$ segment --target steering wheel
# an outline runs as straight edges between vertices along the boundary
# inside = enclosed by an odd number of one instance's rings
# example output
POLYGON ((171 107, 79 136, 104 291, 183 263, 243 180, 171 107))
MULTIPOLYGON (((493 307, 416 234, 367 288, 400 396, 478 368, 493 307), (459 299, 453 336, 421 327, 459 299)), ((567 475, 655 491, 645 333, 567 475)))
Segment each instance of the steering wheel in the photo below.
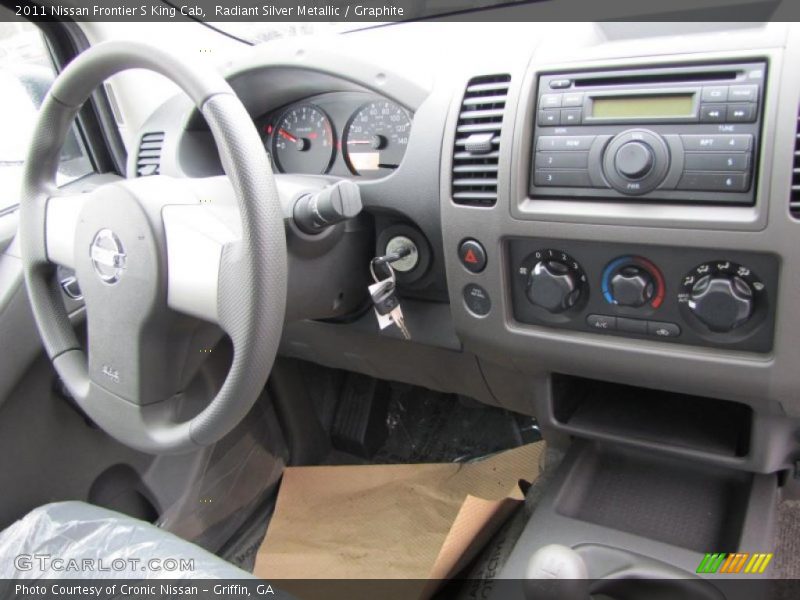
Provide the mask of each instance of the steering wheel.
POLYGON ((283 213, 269 161, 250 116, 226 81, 217 73, 192 66, 153 46, 130 42, 105 42, 83 52, 58 76, 43 103, 25 167, 20 208, 20 234, 25 280, 37 326, 50 361, 79 405, 102 429, 123 443, 149 453, 184 452, 216 442, 242 420, 261 393, 275 358, 284 320, 287 284, 287 255, 283 213), (190 97, 210 127, 227 176, 200 179, 154 176, 113 181, 83 194, 62 193, 56 186, 60 149, 79 109, 96 87, 113 74, 132 68, 150 69, 171 79, 190 97), (229 372, 215 397, 193 417, 181 421, 179 409, 187 384, 184 364, 206 351, 193 335, 204 322, 216 324, 232 340, 233 356, 229 372), (54 274, 57 264, 74 269, 85 301, 87 333, 86 351, 82 348, 72 327, 54 274))

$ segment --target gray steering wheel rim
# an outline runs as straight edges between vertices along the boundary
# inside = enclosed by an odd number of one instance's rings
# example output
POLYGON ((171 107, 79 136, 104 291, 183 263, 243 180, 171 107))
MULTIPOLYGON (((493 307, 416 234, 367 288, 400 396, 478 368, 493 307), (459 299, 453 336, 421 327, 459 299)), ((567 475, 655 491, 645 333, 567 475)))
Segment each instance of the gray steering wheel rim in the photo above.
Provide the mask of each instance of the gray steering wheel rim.
POLYGON ((263 389, 277 353, 285 312, 287 277, 287 259, 283 215, 269 160, 247 111, 224 79, 218 73, 201 71, 166 52, 146 44, 116 41, 102 43, 83 52, 58 76, 43 103, 25 166, 20 207, 20 237, 25 279, 35 320, 48 356, 77 402, 103 429, 123 443, 149 453, 185 452, 211 444, 233 429, 250 410, 263 389), (47 258, 45 234, 46 203, 55 192, 60 149, 79 109, 101 82, 118 72, 138 68, 154 71, 172 80, 188 95, 207 120, 222 158, 222 164, 234 188, 241 222, 241 239, 222 248, 218 290, 219 324, 232 340, 234 349, 231 368, 217 396, 197 416, 187 421, 175 422, 170 410, 160 404, 143 406, 119 400, 95 385, 88 374, 86 356, 76 337, 53 276, 53 265, 47 258))

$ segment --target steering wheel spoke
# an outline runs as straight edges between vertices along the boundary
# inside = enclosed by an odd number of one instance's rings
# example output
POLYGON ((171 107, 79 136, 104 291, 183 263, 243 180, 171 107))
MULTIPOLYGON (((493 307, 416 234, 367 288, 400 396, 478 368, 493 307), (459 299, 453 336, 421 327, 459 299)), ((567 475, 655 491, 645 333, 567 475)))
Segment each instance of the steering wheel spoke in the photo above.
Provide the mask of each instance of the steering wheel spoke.
POLYGON ((45 227, 45 253, 48 261, 54 264, 73 269, 75 268, 75 236, 82 209, 93 193, 87 192, 75 194, 58 193, 49 197, 46 202, 45 227))
POLYGON ((224 249, 241 241, 240 219, 232 188, 226 177, 216 177, 203 180, 188 180, 188 184, 196 190, 198 204, 171 204, 163 207, 162 216, 167 248, 168 304, 172 309, 212 323, 219 323, 219 283, 224 249))

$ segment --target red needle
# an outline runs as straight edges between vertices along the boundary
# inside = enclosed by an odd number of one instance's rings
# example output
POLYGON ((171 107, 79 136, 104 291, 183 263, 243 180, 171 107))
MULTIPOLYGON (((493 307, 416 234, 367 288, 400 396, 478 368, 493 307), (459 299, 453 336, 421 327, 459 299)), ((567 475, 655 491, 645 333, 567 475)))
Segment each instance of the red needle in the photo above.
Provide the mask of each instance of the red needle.
POLYGON ((286 139, 292 142, 297 142, 297 138, 286 131, 282 128, 278 130, 278 134, 285 138, 286 139))

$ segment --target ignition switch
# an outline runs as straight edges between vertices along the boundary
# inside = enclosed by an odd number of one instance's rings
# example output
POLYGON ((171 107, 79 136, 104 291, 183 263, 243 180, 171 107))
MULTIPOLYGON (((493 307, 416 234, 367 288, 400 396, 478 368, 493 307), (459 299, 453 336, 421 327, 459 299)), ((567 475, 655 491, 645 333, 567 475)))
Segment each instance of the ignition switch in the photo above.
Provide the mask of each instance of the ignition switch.
POLYGON ((315 193, 307 193, 300 196, 295 203, 293 213, 294 220, 299 229, 308 234, 316 234, 338 223, 358 215, 362 209, 362 204, 359 186, 351 181, 347 180, 342 180, 315 193))
POLYGON ((398 235, 391 238, 387 244, 385 250, 387 255, 397 254, 401 257, 391 262, 392 266, 394 270, 402 273, 411 272, 419 263, 419 251, 417 246, 414 241, 407 237, 402 235, 398 235))

